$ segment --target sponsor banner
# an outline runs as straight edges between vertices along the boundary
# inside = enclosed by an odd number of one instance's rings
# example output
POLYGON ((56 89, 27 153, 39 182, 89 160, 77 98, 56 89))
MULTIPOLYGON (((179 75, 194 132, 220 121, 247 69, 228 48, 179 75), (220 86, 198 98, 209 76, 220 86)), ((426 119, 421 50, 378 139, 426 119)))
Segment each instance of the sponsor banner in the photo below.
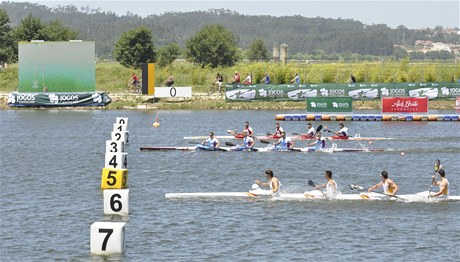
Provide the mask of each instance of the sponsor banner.
POLYGON ((352 106, 353 98, 351 97, 311 97, 306 99, 307 109, 308 113, 312 112, 319 113, 317 112, 326 113, 335 113, 339 112, 344 113, 351 113, 353 108, 352 106))
POLYGON ((382 100, 382 114, 387 113, 428 113, 428 97, 389 97, 383 97, 382 100))
POLYGON ((9 94, 8 101, 8 105, 14 107, 36 107, 59 106, 104 106, 112 101, 110 97, 106 94, 101 92, 89 93, 31 93, 15 92, 9 94))
POLYGON ((311 97, 351 97, 355 100, 373 100, 380 99, 384 97, 427 97, 430 99, 453 99, 457 96, 460 96, 460 83, 433 83, 363 83, 341 84, 289 84, 273 85, 257 84, 253 85, 231 84, 226 84, 226 99, 230 101, 272 100, 276 101, 297 100, 302 101, 311 97))

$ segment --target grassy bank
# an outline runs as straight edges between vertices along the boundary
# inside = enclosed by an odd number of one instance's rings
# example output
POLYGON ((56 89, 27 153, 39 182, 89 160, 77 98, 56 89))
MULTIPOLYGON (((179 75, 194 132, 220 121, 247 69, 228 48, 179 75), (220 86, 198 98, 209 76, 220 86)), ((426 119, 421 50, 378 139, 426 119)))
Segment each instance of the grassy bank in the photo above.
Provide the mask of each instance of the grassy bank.
MULTIPOLYGON (((259 63, 241 63, 229 68, 220 68, 214 69, 197 67, 187 62, 176 62, 167 68, 155 68, 155 86, 162 86, 162 82, 166 79, 170 72, 174 74, 176 86, 192 86, 194 95, 192 99, 177 100, 159 99, 154 100, 144 96, 128 95, 122 95, 123 90, 131 76, 133 70, 126 68, 115 62, 97 62, 96 67, 96 90, 107 92, 114 101, 106 108, 110 109, 123 108, 194 109, 198 110, 203 109, 227 110, 232 109, 244 109, 305 110, 305 103, 293 101, 285 102, 232 102, 228 103, 221 97, 211 97, 197 94, 206 93, 217 72, 223 74, 225 82, 230 82, 235 71, 239 71, 243 79, 247 73, 252 73, 253 81, 262 79, 264 72, 269 72, 273 83, 278 84, 288 83, 297 72, 302 79, 302 83, 345 83, 351 74, 357 77, 357 82, 448 82, 460 78, 460 66, 454 63, 430 62, 410 63, 406 60, 398 62, 387 61, 389 62, 323 63, 292 63, 284 65, 269 62, 259 63)), ((18 80, 18 65, 14 64, 0 71, 0 92, 9 93, 17 90, 18 80)), ((380 109, 380 101, 354 101, 354 109, 380 109)), ((430 109, 452 109, 455 101, 430 101, 430 109)), ((0 104, 0 108, 8 108, 5 97, 0 104)), ((141 75, 141 70, 135 70, 136 74, 141 75)))

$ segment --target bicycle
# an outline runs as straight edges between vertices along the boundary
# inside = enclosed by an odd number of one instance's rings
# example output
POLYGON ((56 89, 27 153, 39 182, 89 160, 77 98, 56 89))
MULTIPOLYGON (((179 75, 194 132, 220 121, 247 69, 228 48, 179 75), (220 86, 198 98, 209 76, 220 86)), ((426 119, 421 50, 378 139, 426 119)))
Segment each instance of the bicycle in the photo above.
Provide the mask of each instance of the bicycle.
POLYGON ((126 86, 123 90, 124 93, 126 94, 130 93, 141 94, 142 92, 141 88, 142 84, 141 85, 141 80, 138 81, 140 82, 134 83, 130 81, 129 80, 126 86))
POLYGON ((221 87, 219 87, 219 83, 215 81, 210 84, 209 89, 208 95, 213 95, 211 94, 219 92, 219 94, 222 94, 222 89, 224 88, 224 84, 222 82, 221 85, 220 83, 221 87))

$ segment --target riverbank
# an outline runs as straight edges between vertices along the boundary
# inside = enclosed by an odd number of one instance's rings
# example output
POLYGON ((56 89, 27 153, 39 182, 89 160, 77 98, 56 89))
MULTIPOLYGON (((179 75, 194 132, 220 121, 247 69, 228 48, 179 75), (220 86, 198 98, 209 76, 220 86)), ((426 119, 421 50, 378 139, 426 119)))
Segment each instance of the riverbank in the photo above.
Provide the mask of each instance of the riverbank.
MULTIPOLYGON (((224 95, 209 95, 205 93, 193 93, 192 98, 154 98, 151 96, 134 94, 114 93, 107 92, 112 99, 112 103, 104 107, 84 107, 84 109, 128 109, 151 110, 305 110, 306 106, 304 101, 263 101, 241 102, 226 102, 224 95)), ((380 110, 381 102, 377 100, 374 101, 362 100, 353 102, 353 110, 380 110)), ((434 100, 429 102, 429 110, 454 110, 455 100, 434 100)), ((7 106, 8 94, 4 92, 0 94, 0 109, 4 110, 11 109, 19 109, 7 106)), ((76 109, 72 107, 65 107, 64 109, 76 109)))

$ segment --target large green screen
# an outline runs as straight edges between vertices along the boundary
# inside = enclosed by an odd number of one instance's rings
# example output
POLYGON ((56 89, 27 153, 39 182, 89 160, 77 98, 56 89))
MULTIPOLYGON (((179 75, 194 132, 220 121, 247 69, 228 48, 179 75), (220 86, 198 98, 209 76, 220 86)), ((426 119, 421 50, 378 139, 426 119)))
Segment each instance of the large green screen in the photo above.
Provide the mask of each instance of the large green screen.
POLYGON ((19 81, 18 92, 95 92, 95 42, 25 42, 19 44, 18 56, 19 60, 19 81))

